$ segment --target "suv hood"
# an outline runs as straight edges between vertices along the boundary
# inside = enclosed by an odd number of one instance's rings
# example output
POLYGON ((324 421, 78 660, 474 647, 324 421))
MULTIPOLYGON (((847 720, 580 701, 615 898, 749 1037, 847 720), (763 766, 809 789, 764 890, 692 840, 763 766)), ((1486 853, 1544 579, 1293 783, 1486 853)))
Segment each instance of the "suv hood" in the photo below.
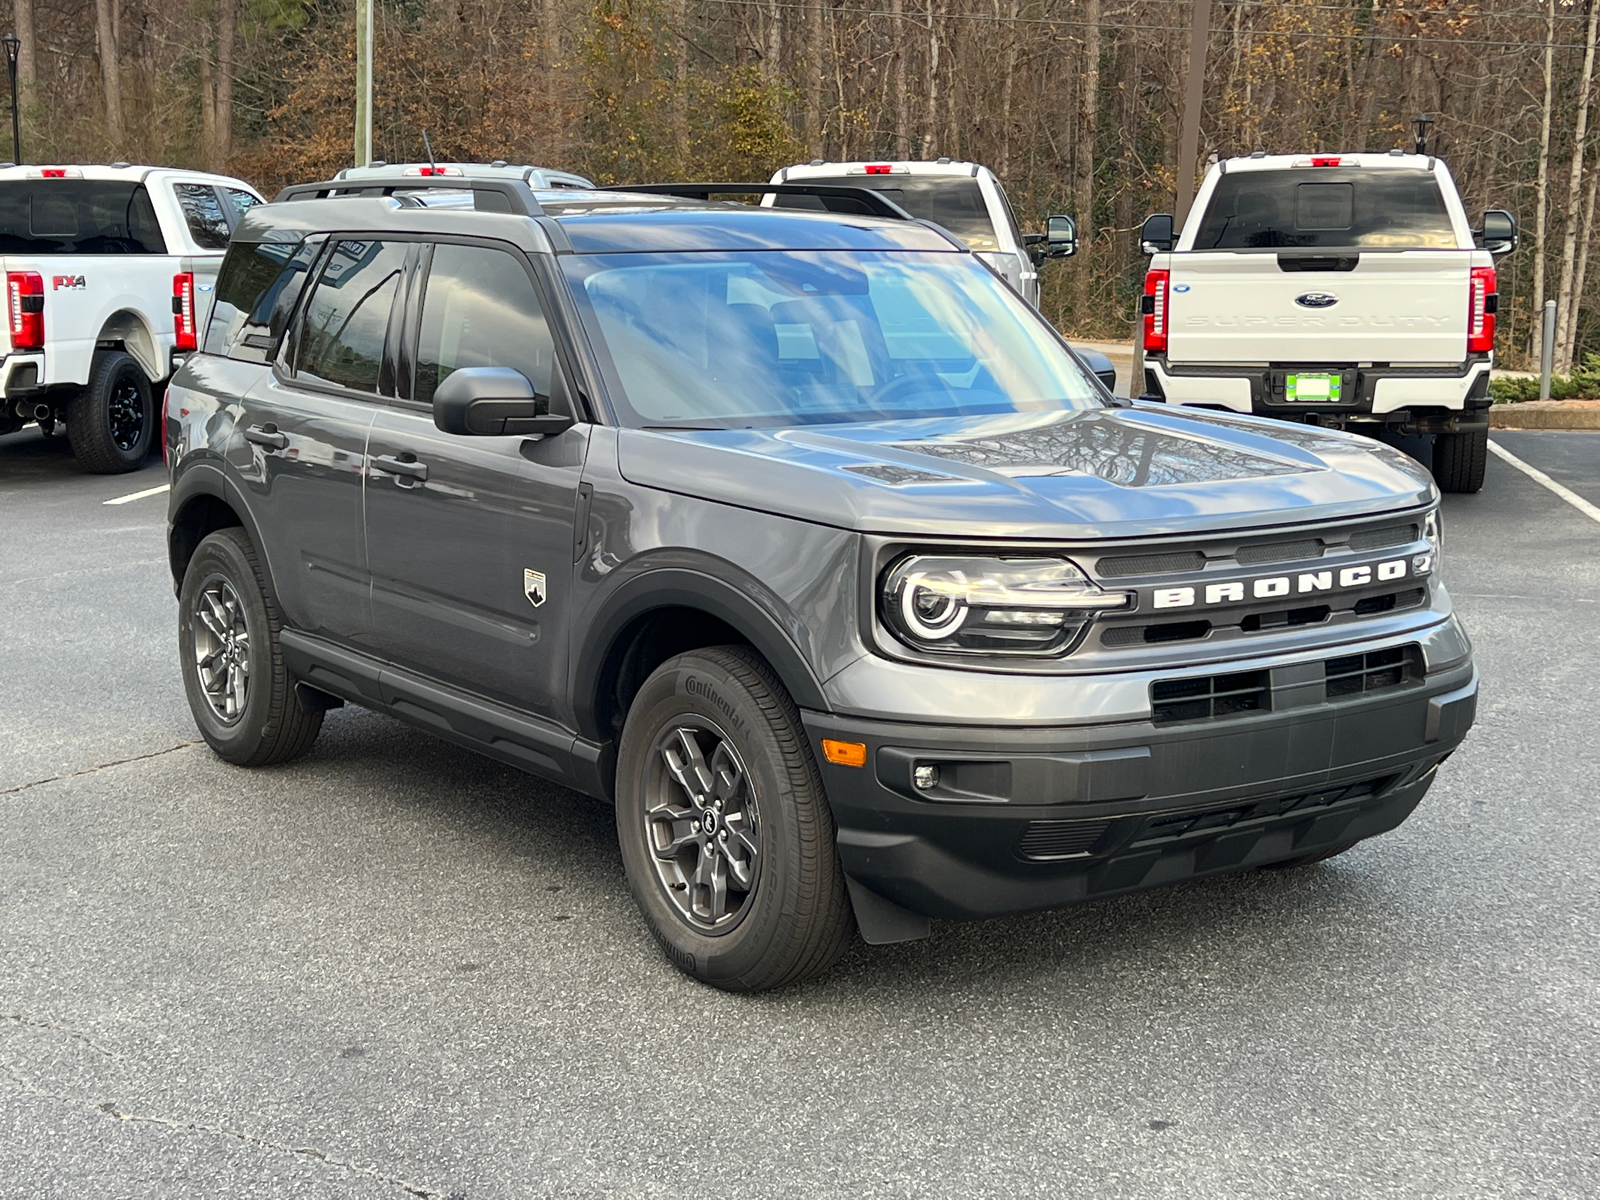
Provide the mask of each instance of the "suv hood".
POLYGON ((1117 538, 1292 524, 1386 512, 1429 503, 1437 494, 1423 467, 1398 451, 1358 435, 1249 417, 1142 404, 1126 408, 741 430, 619 431, 619 470, 635 484, 862 532, 960 537, 1117 538))

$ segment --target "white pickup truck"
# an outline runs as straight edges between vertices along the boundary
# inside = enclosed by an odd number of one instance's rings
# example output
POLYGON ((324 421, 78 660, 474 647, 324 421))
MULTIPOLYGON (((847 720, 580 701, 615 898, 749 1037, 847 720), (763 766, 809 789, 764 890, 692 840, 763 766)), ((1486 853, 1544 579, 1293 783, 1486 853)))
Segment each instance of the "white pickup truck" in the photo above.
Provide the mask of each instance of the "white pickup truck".
POLYGON ((195 345, 210 307, 213 284, 230 235, 242 212, 263 200, 250 185, 230 177, 116 163, 111 165, 0 167, 0 267, 5 279, 6 320, 0 349, 1 435, 36 421, 47 435, 63 422, 76 458, 88 472, 113 473, 137 469, 148 455, 157 428, 154 397, 195 345))
POLYGON ((1516 221, 1501 209, 1486 212, 1480 229, 1473 230, 1448 170, 1438 158, 1400 153, 1270 156, 1259 153, 1213 164, 1202 183, 1183 229, 1176 236, 1170 215, 1148 217, 1140 238, 1151 258, 1143 296, 1146 398, 1368 432, 1434 435, 1433 471, 1443 491, 1476 492, 1484 481, 1497 298, 1495 257, 1516 248, 1516 221))

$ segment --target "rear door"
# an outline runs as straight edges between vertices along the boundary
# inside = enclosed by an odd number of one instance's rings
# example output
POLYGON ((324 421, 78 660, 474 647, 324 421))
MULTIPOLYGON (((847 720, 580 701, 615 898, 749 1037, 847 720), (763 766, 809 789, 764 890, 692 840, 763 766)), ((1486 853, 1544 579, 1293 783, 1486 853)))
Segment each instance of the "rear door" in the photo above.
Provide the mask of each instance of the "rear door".
POLYGON ((1190 248, 1171 255, 1169 360, 1181 363, 1457 363, 1465 360, 1472 247, 1460 247, 1437 181, 1430 172, 1410 169, 1293 168, 1228 173, 1218 180, 1190 248))
POLYGON ((374 627, 385 658, 404 668, 536 714, 558 718, 566 669, 575 510, 588 439, 584 424, 542 441, 518 436, 459 436, 442 432, 432 421, 433 390, 455 369, 476 366, 509 367, 521 372, 541 395, 565 391, 542 291, 527 257, 507 246, 441 242, 419 266, 399 370, 399 396, 378 415, 370 433, 366 512, 374 627))
MULTIPOLYGON (((293 627, 339 642, 369 648, 372 642, 362 505, 368 430, 393 383, 384 377, 390 323, 415 243, 346 236, 330 238, 310 291, 270 373, 245 395, 231 456, 237 477, 257 518, 283 614, 293 627)), ((220 305, 214 322, 230 319, 220 305)))

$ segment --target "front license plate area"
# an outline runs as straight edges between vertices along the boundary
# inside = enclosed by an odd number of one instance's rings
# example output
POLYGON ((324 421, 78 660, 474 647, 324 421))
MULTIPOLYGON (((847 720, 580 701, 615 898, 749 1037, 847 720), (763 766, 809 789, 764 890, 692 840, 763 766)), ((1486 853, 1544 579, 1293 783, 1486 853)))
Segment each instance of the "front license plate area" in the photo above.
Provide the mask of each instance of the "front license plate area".
POLYGON ((1285 400, 1289 402, 1311 402, 1336 403, 1341 402, 1342 378, 1341 374, 1312 373, 1288 374, 1285 385, 1285 400))

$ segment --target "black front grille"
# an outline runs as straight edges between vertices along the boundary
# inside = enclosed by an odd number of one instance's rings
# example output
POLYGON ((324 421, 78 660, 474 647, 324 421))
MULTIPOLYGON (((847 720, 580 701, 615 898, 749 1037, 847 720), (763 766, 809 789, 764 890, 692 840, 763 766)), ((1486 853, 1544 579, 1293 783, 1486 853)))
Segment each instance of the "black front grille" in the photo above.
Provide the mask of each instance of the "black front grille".
POLYGON ((1108 820, 1090 821, 1047 820, 1030 822, 1016 849, 1022 857, 1040 860, 1061 859, 1088 855, 1112 823, 1108 820))
POLYGON ((1247 633, 1320 623, 1327 620, 1331 611, 1329 605, 1319 605, 1284 611, 1246 615, 1240 622, 1240 628, 1247 633))
POLYGON ((1366 597, 1358 601, 1353 608, 1354 613, 1359 616, 1376 614, 1416 606, 1426 598, 1426 589, 1418 588, 1395 593, 1366 597))
POLYGON ((1411 647, 1394 647, 1386 649, 1331 659, 1324 662, 1327 699, 1366 693, 1403 685, 1412 677, 1415 669, 1415 656, 1411 647))
POLYGON ((1324 544, 1320 539, 1312 538, 1291 542, 1271 543, 1240 547, 1235 554, 1236 561, 1243 565, 1251 565, 1319 558, 1324 554, 1324 544))
POLYGON ((1349 544, 1352 550, 1361 551, 1389 546, 1408 544, 1419 539, 1420 531, 1415 523, 1354 532, 1351 536, 1349 544))
POLYGON ((1095 566, 1096 573, 1103 577, 1117 577, 1168 574, 1203 570, 1207 558, 1200 552, 1177 552, 1177 553, 1106 557, 1099 559, 1095 566))
POLYGON ((1153 719, 1156 724, 1216 718, 1269 708, 1270 678, 1268 671, 1249 671, 1216 676, 1154 682, 1151 686, 1153 719))
POLYGON ((1124 626, 1108 629, 1102 636, 1102 644, 1109 647, 1203 639, 1212 629, 1211 623, 1206 620, 1171 622, 1142 626, 1124 626))

